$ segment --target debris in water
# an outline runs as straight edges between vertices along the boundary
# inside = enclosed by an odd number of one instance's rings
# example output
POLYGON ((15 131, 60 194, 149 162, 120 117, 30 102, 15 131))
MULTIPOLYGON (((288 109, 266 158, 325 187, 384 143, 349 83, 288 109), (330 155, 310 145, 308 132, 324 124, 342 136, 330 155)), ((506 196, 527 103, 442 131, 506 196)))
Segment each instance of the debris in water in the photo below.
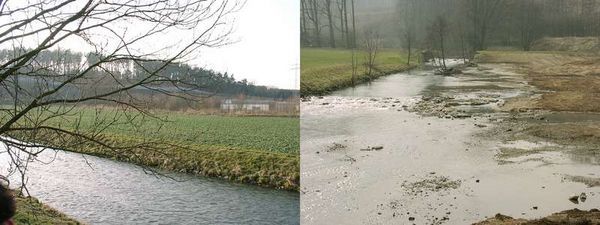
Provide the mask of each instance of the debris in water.
POLYGON ((587 195, 585 193, 581 193, 579 197, 579 199, 581 202, 585 202, 587 198, 587 195))
POLYGON ((433 176, 432 178, 419 181, 411 183, 405 181, 401 186, 407 190, 409 194, 413 195, 426 194, 429 192, 436 192, 446 190, 455 189, 459 188, 461 184, 461 180, 452 180, 447 177, 441 176, 433 176))
POLYGON ((347 146, 339 143, 335 143, 335 142, 330 146, 328 146, 327 152, 337 151, 339 150, 343 150, 347 148, 347 146))
POLYGON ((371 151, 375 150, 378 151, 383 149, 383 146, 372 146, 374 147, 367 146, 367 148, 361 149, 359 150, 362 151, 371 151))
POLYGON ((352 165, 352 163, 356 162, 356 159, 348 155, 345 155, 345 159, 342 160, 347 161, 349 161, 352 165))
POLYGON ((575 204, 578 204, 579 203, 578 198, 579 200, 579 196, 577 195, 573 196, 572 196, 568 199, 575 204))

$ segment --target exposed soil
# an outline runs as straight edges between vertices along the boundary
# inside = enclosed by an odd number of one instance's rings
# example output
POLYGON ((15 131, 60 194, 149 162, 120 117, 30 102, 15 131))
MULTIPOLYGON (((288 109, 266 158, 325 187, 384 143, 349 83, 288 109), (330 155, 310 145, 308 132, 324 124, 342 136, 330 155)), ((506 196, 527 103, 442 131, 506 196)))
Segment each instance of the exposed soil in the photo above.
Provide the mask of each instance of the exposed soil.
POLYGON ((473 224, 476 225, 585 225, 600 224, 600 212, 598 209, 594 209, 587 211, 575 209, 572 209, 553 214, 549 216, 539 219, 532 220, 520 219, 516 219, 509 216, 504 215, 500 214, 495 215, 494 217, 478 223, 473 224))
POLYGON ((525 108, 530 108, 558 111, 581 112, 600 112, 600 57, 593 55, 581 53, 567 52, 482 52, 477 61, 481 63, 509 63, 518 66, 514 69, 522 74, 529 84, 537 88, 541 96, 527 99, 519 98, 509 101, 507 110, 517 110, 525 108), (512 101, 517 101, 517 103, 509 103, 512 101))

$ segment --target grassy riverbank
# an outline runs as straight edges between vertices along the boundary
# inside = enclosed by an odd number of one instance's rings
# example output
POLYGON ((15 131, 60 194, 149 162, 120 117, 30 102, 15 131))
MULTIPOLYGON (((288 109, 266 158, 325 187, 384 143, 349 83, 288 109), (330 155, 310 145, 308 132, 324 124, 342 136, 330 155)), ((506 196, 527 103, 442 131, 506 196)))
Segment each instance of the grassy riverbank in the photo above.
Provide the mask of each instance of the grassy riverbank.
POLYGON ((50 207, 43 204, 36 199, 31 197, 27 198, 28 197, 17 196, 17 212, 14 218, 14 222, 19 225, 24 224, 47 225, 77 225, 83 224, 63 214, 50 207))
MULTIPOLYGON (((351 86, 352 84, 352 51, 343 49, 333 49, 303 48, 301 51, 301 93, 303 96, 310 95, 322 95, 332 91, 351 86)), ((414 67, 417 64, 415 55, 413 64, 407 66, 407 55, 400 50, 387 49, 379 51, 376 61, 376 71, 369 77, 365 67, 365 53, 357 50, 356 55, 358 62, 356 82, 363 83, 375 78, 393 73, 407 70, 414 67)))
POLYGON ((128 121, 131 117, 118 117, 113 124, 99 132, 97 125, 100 121, 106 120, 110 121, 114 120, 116 113, 107 109, 80 108, 65 118, 49 122, 68 130, 77 130, 91 134, 101 134, 95 139, 100 139, 115 146, 122 146, 122 149, 111 149, 97 143, 85 142, 82 146, 81 139, 69 138, 49 131, 40 133, 31 138, 32 134, 16 133, 11 134, 18 139, 30 139, 62 149, 99 156, 164 170, 189 173, 226 179, 231 181, 289 190, 299 190, 299 117, 244 117, 212 116, 171 112, 156 113, 157 117, 164 118, 166 122, 135 120, 134 125, 128 121))

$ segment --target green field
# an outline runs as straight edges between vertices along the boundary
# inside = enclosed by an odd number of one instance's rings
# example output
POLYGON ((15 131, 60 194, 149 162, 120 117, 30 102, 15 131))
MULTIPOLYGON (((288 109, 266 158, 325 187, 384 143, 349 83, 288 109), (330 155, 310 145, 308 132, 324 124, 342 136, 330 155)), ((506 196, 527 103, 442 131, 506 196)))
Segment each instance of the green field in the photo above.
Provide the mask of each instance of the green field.
MULTIPOLYGON (((303 96, 312 95, 322 95, 338 89, 348 87, 352 85, 352 53, 350 50, 336 49, 302 48, 301 51, 301 93, 303 96)), ((416 65, 416 56, 411 59, 411 66, 407 65, 407 55, 400 50, 385 49, 380 51, 376 59, 376 72, 369 77, 364 66, 365 58, 365 53, 361 51, 356 51, 357 66, 357 78, 356 83, 362 83, 377 77, 409 69, 416 65)))
POLYGON ((68 130, 77 130, 90 136, 99 134, 96 138, 115 146, 141 146, 124 150, 108 148, 99 144, 74 138, 65 138, 65 135, 49 131, 38 133, 11 133, 10 135, 19 139, 32 140, 66 150, 84 153, 171 171, 190 173, 277 188, 291 190, 299 190, 299 117, 238 117, 205 115, 173 112, 162 112, 153 114, 160 119, 147 117, 131 119, 136 113, 127 114, 113 109, 77 108, 66 115, 47 121, 48 124, 68 130))
MULTIPOLYGON (((137 136, 152 139, 167 140, 173 142, 214 147, 277 152, 298 154, 299 148, 299 118, 295 117, 242 117, 206 115, 162 112, 156 114, 162 121, 158 122, 154 119, 148 118, 135 120, 135 127, 130 123, 124 123, 129 119, 124 116, 118 118, 121 122, 108 127, 105 132, 116 135, 137 136)), ((70 120, 67 116, 67 121, 74 121, 81 118, 80 129, 89 131, 95 127, 95 123, 105 118, 113 120, 115 112, 103 110, 99 113, 91 108, 73 114, 70 120)), ((62 125, 74 126, 67 122, 62 125)))

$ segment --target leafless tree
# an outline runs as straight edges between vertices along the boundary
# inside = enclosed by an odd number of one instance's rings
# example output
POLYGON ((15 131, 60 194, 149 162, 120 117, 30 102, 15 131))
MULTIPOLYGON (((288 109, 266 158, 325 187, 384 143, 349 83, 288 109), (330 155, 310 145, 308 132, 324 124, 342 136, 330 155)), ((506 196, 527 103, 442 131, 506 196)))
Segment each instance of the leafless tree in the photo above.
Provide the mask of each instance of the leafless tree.
MULTIPOLYGON (((155 140, 139 140, 134 143, 115 143, 108 140, 105 135, 107 129, 116 126, 127 126, 137 130, 143 122, 162 120, 146 107, 147 102, 136 97, 135 91, 152 92, 179 98, 196 99, 204 96, 197 91, 203 87, 191 81, 178 78, 167 72, 168 68, 195 57, 202 48, 218 47, 230 43, 229 36, 232 31, 230 15, 243 6, 243 2, 223 0, 97 0, 75 1, 34 0, 30 1, 1 1, 0 6, 0 47, 11 52, 12 57, 0 61, 0 93, 3 101, 10 100, 10 107, 0 107, 0 141, 4 146, 0 154, 7 154, 11 160, 11 172, 25 176, 28 164, 44 151, 56 147, 69 150, 91 145, 110 152, 114 156, 135 162, 141 154, 169 154, 165 150, 168 144, 155 140), (62 46, 76 42, 81 44, 82 51, 89 51, 82 59, 80 64, 44 63, 42 56, 50 50, 61 53, 62 46), (93 126, 83 127, 84 114, 79 107, 90 103, 101 104, 108 107, 95 111, 93 126), (166 39, 164 35, 177 31, 177 39, 166 39), (126 74, 123 70, 134 70, 126 74)), ((66 55, 57 54, 56 58, 63 59, 66 55)))
POLYGON ((402 4, 398 4, 398 11, 400 11, 399 15, 399 22, 401 25, 401 39, 403 40, 405 48, 408 52, 407 60, 406 64, 410 65, 411 58, 412 54, 412 49, 416 40, 416 33, 415 16, 416 18, 415 11, 415 4, 413 0, 407 0, 402 4))
POLYGON ((520 34, 520 42, 521 46, 525 51, 529 51, 532 43, 539 37, 539 33, 537 30, 539 25, 538 21, 539 15, 539 9, 532 0, 524 0, 519 2, 519 8, 515 10, 518 14, 519 22, 518 26, 520 34))
POLYGON ((352 83, 353 87, 356 84, 357 70, 358 65, 357 60, 356 53, 356 30, 355 11, 355 4, 354 0, 351 0, 352 23, 352 41, 351 45, 352 49, 352 59, 352 83))
POLYGON ((300 10, 301 26, 301 42, 304 46, 305 45, 308 43, 309 43, 309 37, 307 20, 309 11, 308 10, 307 4, 305 0, 301 0, 300 10))
POLYGON ((346 48, 350 47, 349 31, 348 26, 348 20, 347 13, 348 15, 347 8, 347 0, 338 0, 337 2, 339 18, 340 20, 340 32, 341 40, 345 41, 346 48))
POLYGON ((367 73, 370 78, 372 78, 373 72, 376 66, 376 59, 378 54, 381 47, 381 39, 378 33, 371 30, 367 30, 365 33, 364 38, 365 38, 363 47, 365 52, 365 60, 364 65, 366 69, 367 73))
POLYGON ((472 26, 471 39, 470 37, 471 45, 475 51, 482 50, 486 48, 486 40, 491 30, 499 20, 496 18, 499 16, 503 6, 504 6, 505 2, 504 0, 495 0, 491 1, 487 0, 466 0, 467 2, 466 7, 467 11, 467 15, 470 20, 472 26))
POLYGON ((344 23, 345 31, 346 41, 346 46, 347 48, 351 46, 350 44, 351 42, 349 37, 350 37, 349 33, 348 18, 347 4, 347 0, 343 0, 343 7, 344 15, 343 13, 344 23))
POLYGON ((314 34, 313 38, 316 45, 316 47, 321 47, 321 39, 320 35, 321 31, 321 26, 319 17, 320 17, 319 9, 320 5, 318 0, 304 0, 308 2, 307 6, 308 10, 307 17, 312 23, 313 31, 314 29, 314 34))
POLYGON ((328 20, 329 36, 329 46, 333 48, 337 47, 336 46, 335 41, 334 27, 332 9, 331 11, 332 5, 332 0, 325 0, 325 5, 324 3, 325 11, 324 9, 325 15, 326 15, 328 20))
POLYGON ((431 45, 437 45, 439 50, 440 55, 439 58, 440 72, 444 73, 448 70, 445 61, 445 45, 444 47, 446 37, 449 30, 448 28, 448 24, 446 20, 443 16, 440 15, 435 18, 429 29, 430 35, 430 41, 435 42, 431 45))

